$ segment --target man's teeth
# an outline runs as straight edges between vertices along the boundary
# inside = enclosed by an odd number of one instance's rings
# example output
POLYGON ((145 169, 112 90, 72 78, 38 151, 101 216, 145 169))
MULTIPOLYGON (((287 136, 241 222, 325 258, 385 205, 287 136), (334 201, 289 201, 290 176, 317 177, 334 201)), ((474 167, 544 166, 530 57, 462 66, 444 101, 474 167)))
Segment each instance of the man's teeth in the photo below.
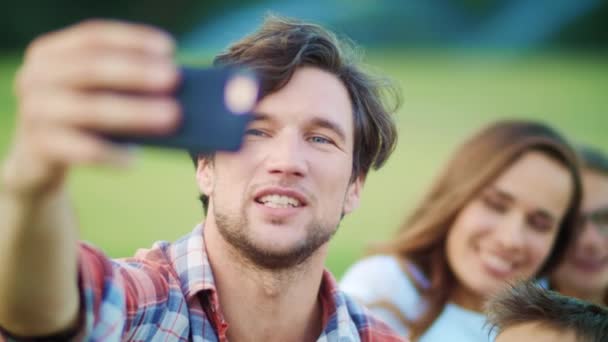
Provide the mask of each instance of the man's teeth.
POLYGON ((260 202, 269 207, 274 208, 298 207, 301 205, 300 201, 294 198, 288 196, 276 195, 266 195, 259 199, 259 203, 260 202))
POLYGON ((509 272, 513 269, 513 265, 512 263, 494 255, 490 254, 487 254, 483 257, 486 264, 500 272, 504 272, 505 273, 509 272))

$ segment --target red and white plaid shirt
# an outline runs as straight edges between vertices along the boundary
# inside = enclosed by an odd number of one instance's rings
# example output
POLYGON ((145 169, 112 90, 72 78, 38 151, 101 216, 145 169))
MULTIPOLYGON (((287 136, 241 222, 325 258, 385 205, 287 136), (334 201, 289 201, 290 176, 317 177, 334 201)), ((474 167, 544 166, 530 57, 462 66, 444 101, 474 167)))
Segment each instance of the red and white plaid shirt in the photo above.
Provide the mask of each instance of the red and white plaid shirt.
MULTIPOLYGON (((139 250, 132 259, 111 260, 89 245, 82 244, 80 248, 80 283, 84 323, 79 334, 80 339, 91 341, 227 341, 227 330, 230 326, 223 318, 213 274, 206 252, 202 224, 189 234, 174 243, 156 242, 151 249, 139 250)), ((323 314, 323 332, 316 341, 405 341, 386 325, 372 316, 368 311, 338 289, 336 282, 328 271, 324 271, 320 291, 323 314)))

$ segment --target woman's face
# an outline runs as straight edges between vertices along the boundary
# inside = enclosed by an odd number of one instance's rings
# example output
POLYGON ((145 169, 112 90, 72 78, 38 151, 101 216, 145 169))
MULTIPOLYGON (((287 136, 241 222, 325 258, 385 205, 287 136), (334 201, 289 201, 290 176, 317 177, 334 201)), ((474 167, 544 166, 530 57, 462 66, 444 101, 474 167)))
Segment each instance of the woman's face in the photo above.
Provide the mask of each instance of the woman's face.
POLYGON ((582 207, 582 214, 584 218, 581 223, 579 236, 568 252, 563 264, 559 267, 552 280, 558 289, 588 296, 598 295, 601 297, 608 287, 608 175, 588 170, 584 170, 583 175, 584 196, 582 207))
MULTIPOLYGON (((500 290, 507 282, 531 278, 540 270, 551 250, 558 233, 560 223, 568 207, 573 187, 568 170, 556 161, 540 152, 532 151, 524 154, 507 168, 460 211, 448 233, 446 251, 449 265, 458 282, 453 299, 458 303, 471 301, 476 306, 486 298, 500 290)), ((472 304, 461 303, 467 307, 472 304)))

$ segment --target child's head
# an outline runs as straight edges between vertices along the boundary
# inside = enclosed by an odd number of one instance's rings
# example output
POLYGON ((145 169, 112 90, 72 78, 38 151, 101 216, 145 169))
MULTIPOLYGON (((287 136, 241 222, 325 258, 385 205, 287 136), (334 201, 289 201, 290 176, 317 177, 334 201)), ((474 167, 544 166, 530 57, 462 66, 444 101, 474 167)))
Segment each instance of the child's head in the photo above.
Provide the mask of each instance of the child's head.
POLYGON ((581 342, 608 341, 608 309, 575 298, 563 296, 555 292, 547 290, 533 283, 521 283, 508 289, 488 302, 486 308, 489 323, 497 333, 496 342, 524 341, 581 342))

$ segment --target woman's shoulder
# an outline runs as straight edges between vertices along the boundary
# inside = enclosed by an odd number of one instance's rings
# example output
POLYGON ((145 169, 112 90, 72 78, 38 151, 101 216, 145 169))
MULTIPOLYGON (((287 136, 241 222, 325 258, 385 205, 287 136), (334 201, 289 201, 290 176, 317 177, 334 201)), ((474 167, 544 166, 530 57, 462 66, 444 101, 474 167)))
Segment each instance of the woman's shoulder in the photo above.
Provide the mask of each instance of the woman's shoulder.
POLYGON ((340 284, 341 289, 352 297, 368 307, 372 312, 398 332, 405 335, 408 329, 403 319, 414 319, 427 307, 410 277, 416 277, 416 274, 423 274, 412 264, 395 256, 383 255, 376 255, 361 260, 354 264, 345 274, 340 284))
POLYGON ((396 256, 384 255, 377 255, 362 259, 350 267, 341 279, 340 286, 342 290, 365 304, 380 302, 391 302, 401 309, 404 309, 418 300, 420 296, 410 276, 416 277, 417 274, 421 274, 417 268, 410 263, 400 260, 396 256), (408 273, 403 269, 407 267, 408 273))
POLYGON ((399 260, 395 256, 387 255, 376 255, 367 257, 358 261, 350 267, 344 275, 343 279, 354 276, 366 275, 372 274, 384 277, 398 277, 402 276, 402 272, 399 260))

